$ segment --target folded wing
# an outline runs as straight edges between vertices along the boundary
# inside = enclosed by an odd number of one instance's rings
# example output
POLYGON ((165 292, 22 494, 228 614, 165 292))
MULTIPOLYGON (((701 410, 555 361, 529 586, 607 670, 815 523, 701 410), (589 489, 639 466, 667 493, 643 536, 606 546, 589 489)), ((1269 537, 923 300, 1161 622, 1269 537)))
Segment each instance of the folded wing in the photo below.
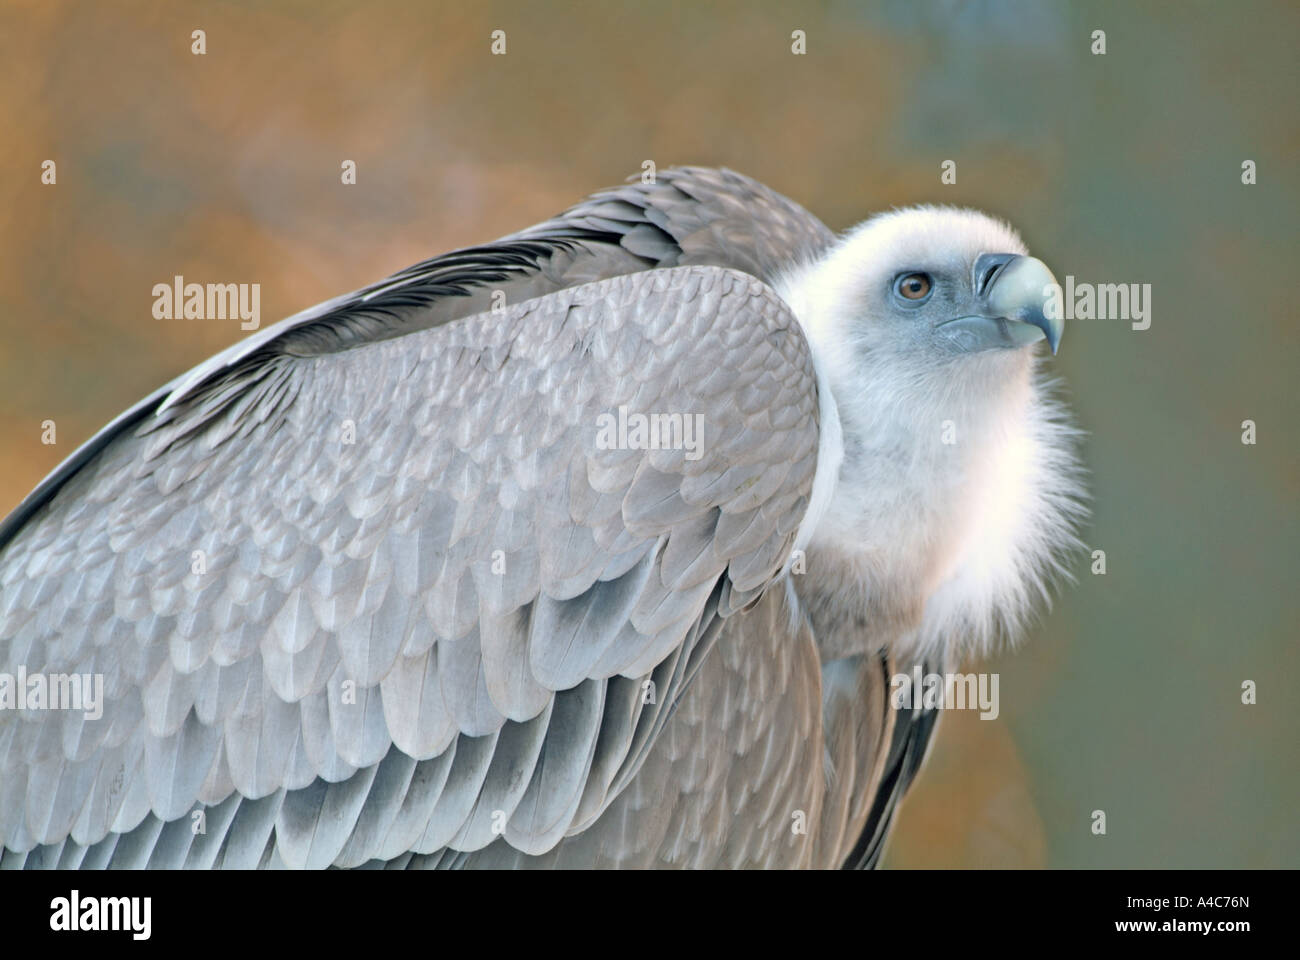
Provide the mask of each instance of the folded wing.
POLYGON ((499 836, 522 853, 540 853, 593 822, 635 774, 723 621, 756 599, 784 564, 808 500, 817 452, 817 395, 807 344, 785 305, 756 277, 725 268, 692 266, 627 274, 402 334, 321 352, 280 350, 241 357, 179 384, 161 412, 142 415, 85 458, 19 525, 0 555, 0 673, 103 675, 103 717, 67 710, 0 711, 0 848, 70 865, 351 865, 405 854, 480 850, 499 836))

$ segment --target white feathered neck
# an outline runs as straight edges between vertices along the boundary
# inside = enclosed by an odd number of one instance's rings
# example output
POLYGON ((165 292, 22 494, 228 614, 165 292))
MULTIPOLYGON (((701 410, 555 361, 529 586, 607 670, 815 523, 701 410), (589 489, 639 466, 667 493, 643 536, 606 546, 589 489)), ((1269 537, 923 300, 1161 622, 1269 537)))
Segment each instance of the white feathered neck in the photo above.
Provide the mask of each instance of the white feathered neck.
POLYGON ((889 261, 901 266, 943 244, 973 258, 981 252, 1026 252, 1011 228, 974 211, 914 207, 871 220, 850 233, 821 260, 793 272, 777 285, 809 338, 823 393, 821 449, 810 509, 798 539, 807 545, 807 573, 793 575, 795 588, 816 621, 825 659, 887 646, 901 657, 948 655, 950 660, 986 653, 999 637, 1015 638, 1037 605, 1049 603, 1051 581, 1068 576, 1067 555, 1080 546, 1075 529, 1084 512, 1081 471, 1075 452, 1078 434, 1041 369, 1036 349, 989 351, 944 360, 863 348, 857 332, 860 283, 874 274, 864 266, 889 261))

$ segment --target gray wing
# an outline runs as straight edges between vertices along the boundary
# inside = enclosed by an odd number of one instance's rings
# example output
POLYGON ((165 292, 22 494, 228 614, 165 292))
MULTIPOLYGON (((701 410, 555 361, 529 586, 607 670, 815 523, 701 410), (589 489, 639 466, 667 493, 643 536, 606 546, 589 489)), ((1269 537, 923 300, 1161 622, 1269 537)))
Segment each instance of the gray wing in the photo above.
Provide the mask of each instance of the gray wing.
MULTIPOLYGON (((875 757, 874 768, 866 789, 855 795, 853 803, 857 809, 848 822, 855 825, 857 840, 840 862, 842 869, 874 869, 882 857, 898 806, 924 762, 932 745, 940 714, 939 710, 917 703, 907 711, 894 709, 889 703, 890 679, 899 669, 888 656, 883 655, 853 658, 860 684, 874 693, 871 712, 862 715, 860 733, 842 738, 844 745, 855 744, 860 756, 875 757)), ((923 674, 945 672, 944 663, 921 663, 923 674)))
POLYGON ((754 277, 725 269, 693 267, 630 274, 340 351, 254 354, 178 386, 162 413, 129 422, 35 504, 0 554, 0 673, 103 675, 104 711, 0 711, 0 843, 11 863, 38 846, 38 860, 65 865, 354 865, 404 854, 478 850, 497 840, 534 855, 590 825, 627 788, 725 620, 756 599, 784 563, 805 507, 816 461, 816 390, 807 345, 784 303, 754 277), (597 417, 623 406, 634 412, 702 415, 705 439, 697 460, 680 450, 602 449, 597 417))

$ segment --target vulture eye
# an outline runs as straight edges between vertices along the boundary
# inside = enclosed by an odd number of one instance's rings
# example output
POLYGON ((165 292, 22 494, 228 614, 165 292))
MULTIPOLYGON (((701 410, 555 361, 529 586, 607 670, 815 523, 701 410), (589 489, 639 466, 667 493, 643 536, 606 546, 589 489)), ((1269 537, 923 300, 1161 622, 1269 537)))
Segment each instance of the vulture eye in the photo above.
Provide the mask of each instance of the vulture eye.
POLYGON ((932 290, 932 280, 928 274, 918 272, 901 276, 896 283, 895 288, 898 295, 907 300, 917 302, 925 300, 930 294, 932 290))

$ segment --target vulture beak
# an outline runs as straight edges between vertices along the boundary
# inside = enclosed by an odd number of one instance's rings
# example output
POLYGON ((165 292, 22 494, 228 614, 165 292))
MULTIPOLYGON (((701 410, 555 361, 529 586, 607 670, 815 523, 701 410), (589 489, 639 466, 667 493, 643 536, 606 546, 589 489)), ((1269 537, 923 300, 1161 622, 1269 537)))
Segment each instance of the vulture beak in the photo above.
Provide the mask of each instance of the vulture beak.
POLYGON ((1046 309, 1057 281, 1044 263, 1036 258, 1010 254, 984 254, 977 259, 974 268, 974 283, 979 305, 977 314, 954 318, 939 324, 938 329, 964 349, 972 352, 990 349, 1016 349, 1045 339, 1054 355, 1057 351, 1064 325, 1063 318, 1048 316, 1046 309))

